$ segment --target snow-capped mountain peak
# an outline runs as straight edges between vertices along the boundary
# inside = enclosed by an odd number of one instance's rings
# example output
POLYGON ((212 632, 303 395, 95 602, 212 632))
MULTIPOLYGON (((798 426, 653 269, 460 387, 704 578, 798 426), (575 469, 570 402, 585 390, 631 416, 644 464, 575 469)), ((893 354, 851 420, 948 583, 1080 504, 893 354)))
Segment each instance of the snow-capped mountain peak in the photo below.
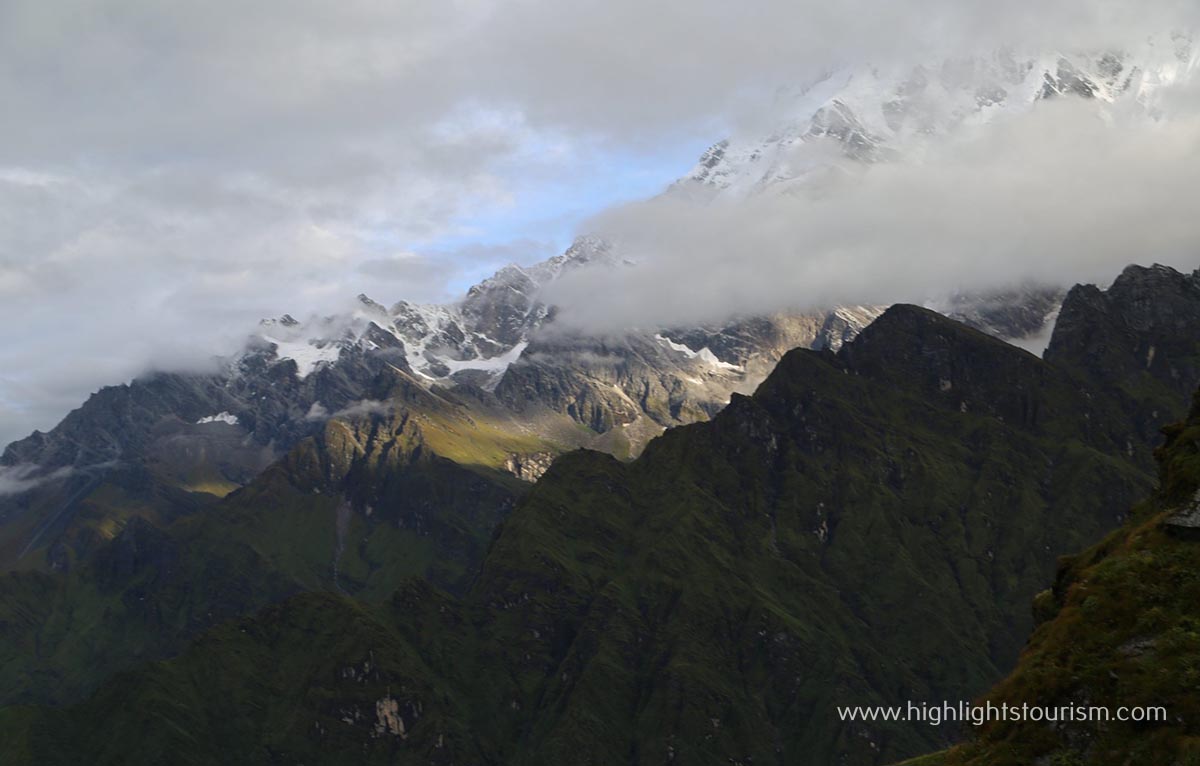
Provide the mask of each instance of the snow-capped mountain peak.
POLYGON ((296 375, 302 379, 322 366, 336 363, 344 349, 390 350, 403 368, 428 381, 468 381, 489 389, 524 349, 532 333, 548 319, 548 307, 539 301, 540 290, 569 269, 613 261, 612 247, 602 239, 586 236, 578 238, 564 253, 528 267, 511 264, 470 288, 462 300, 451 304, 418 304, 400 300, 388 308, 362 293, 352 312, 299 322, 290 315, 262 321, 255 346, 268 349, 278 361, 290 360, 296 364, 296 375))
POLYGON ((733 138, 713 145, 675 187, 674 192, 736 198, 752 195, 769 188, 783 191, 841 162, 873 163, 914 152, 925 141, 948 135, 961 127, 984 124, 1030 110, 1037 102, 1060 97, 1077 97, 1136 111, 1150 118, 1157 116, 1162 89, 1191 78, 1200 60, 1200 51, 1189 34, 1175 34, 1147 41, 1137 49, 1121 51, 1020 53, 1007 48, 973 58, 935 59, 913 65, 847 67, 827 72, 813 82, 781 92, 777 99, 775 125, 767 137, 733 138))

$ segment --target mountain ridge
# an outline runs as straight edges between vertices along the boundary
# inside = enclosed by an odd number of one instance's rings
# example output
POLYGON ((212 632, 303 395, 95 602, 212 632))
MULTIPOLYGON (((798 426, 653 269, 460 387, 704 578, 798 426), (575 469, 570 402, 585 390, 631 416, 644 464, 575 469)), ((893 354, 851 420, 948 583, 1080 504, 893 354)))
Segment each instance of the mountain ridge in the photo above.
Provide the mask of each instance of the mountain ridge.
MULTIPOLYGON (((1053 571, 1055 552, 1100 536, 1148 486, 1148 447, 1126 455, 1126 431, 1106 415, 1070 443, 1061 439, 1086 412, 1113 413, 1082 394, 1074 374, 920 307, 898 306, 838 352, 792 350, 752 397, 738 396, 711 421, 673 429, 628 464, 603 453, 576 451, 559 458, 498 528, 470 586, 456 598, 409 580, 394 597, 360 608, 336 592, 299 596, 263 615, 219 628, 177 658, 104 683, 91 702, 57 710, 7 707, 0 716, 8 741, 52 762, 55 747, 68 759, 82 751, 153 755, 187 747, 168 732, 189 730, 222 740, 241 762, 263 762, 268 751, 324 760, 352 751, 368 762, 471 761, 600 763, 674 755, 681 762, 767 761, 839 752, 847 763, 878 764, 947 743, 906 727, 838 725, 831 716, 834 704, 867 704, 905 697, 951 698, 987 687, 1024 642, 1028 599, 1053 571), (239 674, 196 676, 237 645, 329 669, 298 704, 220 735, 194 716, 220 698, 255 699, 239 674), (128 739, 119 709, 144 705, 162 692, 200 707, 162 706, 155 727, 166 738, 140 744, 128 739), (296 645, 285 627, 300 618, 314 625, 346 624, 352 614, 358 639, 340 655, 336 635, 317 628, 315 645, 296 645), (51 744, 48 733, 66 728, 107 744, 51 744), (992 400, 1013 379, 1025 387, 1012 401, 992 400), (370 673, 384 657, 421 659, 370 673), (281 643, 256 643, 278 627, 281 643)), ((279 683, 251 670, 267 689, 279 683)))

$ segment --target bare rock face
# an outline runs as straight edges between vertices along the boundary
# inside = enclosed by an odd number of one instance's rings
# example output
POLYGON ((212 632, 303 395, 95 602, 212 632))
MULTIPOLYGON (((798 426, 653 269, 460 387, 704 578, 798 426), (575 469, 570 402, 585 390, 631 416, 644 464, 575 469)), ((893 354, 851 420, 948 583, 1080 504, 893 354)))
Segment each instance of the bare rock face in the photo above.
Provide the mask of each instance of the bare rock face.
POLYGON ((1063 303, 1052 340, 1044 355, 1047 361, 1072 368, 1091 380, 1122 387, 1130 393, 1137 423, 1148 437, 1163 423, 1179 419, 1186 414, 1178 404, 1189 397, 1200 382, 1200 362, 1195 353, 1195 338, 1200 337, 1200 272, 1185 274, 1166 266, 1156 265, 1150 267, 1128 266, 1106 291, 1091 285, 1079 285, 1071 289, 1063 303))
POLYGON ((1047 358, 1083 367, 1098 375, 1128 377, 1142 372, 1174 388, 1185 398, 1195 389, 1200 370, 1195 359, 1190 358, 1191 341, 1200 331, 1200 270, 1187 275, 1168 266, 1156 265, 1150 267, 1128 266, 1106 291, 1090 285, 1078 285, 1070 291, 1063 304, 1054 338, 1047 351, 1047 358))
MULTIPOLYGON (((601 434, 638 425, 648 426, 647 434, 653 435, 663 428, 705 420, 723 408, 733 394, 753 392, 787 350, 794 348, 838 348, 883 311, 872 307, 847 307, 828 312, 739 318, 722 325, 667 329, 660 332, 632 332, 604 338, 546 330, 533 338, 518 361, 508 366, 494 393, 508 407, 522 412, 545 407, 601 434)), ((634 436, 633 452, 638 450, 642 437, 634 436)))
POLYGON ((1057 287, 1037 285, 1025 285, 1020 287, 972 294, 956 294, 943 304, 933 306, 949 317, 994 336, 1004 339, 1017 341, 1041 333, 1057 314, 1067 291, 1057 287))
POLYGON ((1200 491, 1191 499, 1191 501, 1166 518, 1163 523, 1168 532, 1187 539, 1200 539, 1200 491))
POLYGON ((539 452, 526 454, 512 454, 506 460, 504 466, 505 470, 523 481, 534 482, 542 476, 549 468, 555 457, 554 453, 546 452, 539 452))
POLYGON ((471 287, 461 306, 462 315, 470 325, 487 330, 487 335, 507 349, 524 340, 535 321, 529 321, 537 304, 537 293, 540 286, 529 273, 517 266, 511 265, 502 269, 492 277, 477 285, 471 287))

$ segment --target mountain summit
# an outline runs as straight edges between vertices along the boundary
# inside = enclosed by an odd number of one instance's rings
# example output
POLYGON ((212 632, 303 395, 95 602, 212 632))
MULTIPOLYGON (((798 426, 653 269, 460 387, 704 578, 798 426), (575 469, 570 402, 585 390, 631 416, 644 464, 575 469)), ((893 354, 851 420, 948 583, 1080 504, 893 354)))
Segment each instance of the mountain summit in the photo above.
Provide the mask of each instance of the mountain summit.
POLYGON ((871 164, 920 151, 927 142, 944 140, 960 131, 1023 113, 1040 101, 1067 96, 1092 100, 1105 108, 1136 111, 1151 119, 1157 116, 1162 88, 1189 81, 1200 62, 1200 49, 1189 34, 1177 33, 1145 41, 1134 50, 1091 53, 1023 53, 1008 49, 973 58, 930 61, 912 66, 862 66, 832 70, 808 85, 783 90, 776 99, 776 125, 767 137, 749 137, 724 140, 711 147, 677 185, 676 191, 707 198, 743 197, 768 191, 783 192, 818 181, 842 160, 871 164))

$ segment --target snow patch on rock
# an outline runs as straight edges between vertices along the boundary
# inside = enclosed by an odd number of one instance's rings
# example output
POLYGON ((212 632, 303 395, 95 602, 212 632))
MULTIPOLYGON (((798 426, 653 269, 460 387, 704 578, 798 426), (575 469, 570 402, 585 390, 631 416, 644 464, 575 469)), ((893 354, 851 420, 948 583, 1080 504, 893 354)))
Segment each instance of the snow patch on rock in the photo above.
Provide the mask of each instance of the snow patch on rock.
POLYGON ((223 411, 215 415, 206 416, 201 418, 196 421, 197 425, 220 422, 232 425, 237 425, 239 421, 236 416, 226 411, 223 411))

